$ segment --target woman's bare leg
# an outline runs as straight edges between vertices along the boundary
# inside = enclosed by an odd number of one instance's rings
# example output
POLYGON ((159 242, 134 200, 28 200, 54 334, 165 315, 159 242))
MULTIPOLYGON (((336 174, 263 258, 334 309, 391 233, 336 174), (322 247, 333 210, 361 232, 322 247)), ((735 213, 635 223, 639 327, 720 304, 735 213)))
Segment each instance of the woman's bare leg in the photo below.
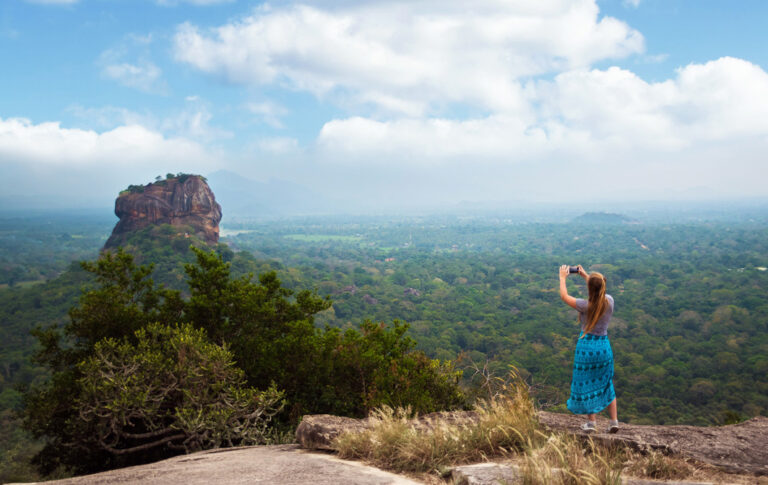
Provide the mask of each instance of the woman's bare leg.
MULTIPOLYGON (((608 413, 610 417, 611 420, 616 421, 617 421, 617 401, 615 398, 607 407, 608 413)), ((590 421, 594 418, 590 417, 590 421)))
POLYGON ((596 414, 588 414, 588 420, 594 423, 596 420, 596 414))

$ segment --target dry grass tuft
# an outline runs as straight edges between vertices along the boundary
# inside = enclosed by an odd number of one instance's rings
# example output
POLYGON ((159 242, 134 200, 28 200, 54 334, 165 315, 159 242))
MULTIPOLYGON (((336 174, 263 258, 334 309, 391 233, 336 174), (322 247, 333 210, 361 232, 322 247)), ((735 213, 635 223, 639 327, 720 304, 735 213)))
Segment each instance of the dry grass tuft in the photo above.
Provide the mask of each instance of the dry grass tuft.
POLYGON ((668 456, 659 451, 652 450, 644 454, 640 455, 633 453, 629 453, 625 462, 625 469, 628 474, 634 476, 662 480, 676 480, 689 478, 693 476, 696 470, 693 466, 682 459, 668 456))
POLYGON ((370 417, 372 425, 368 431, 341 434, 335 441, 335 447, 342 458, 363 459, 379 467, 400 472, 433 473, 452 465, 485 461, 492 457, 505 456, 528 449, 547 437, 539 431, 533 406, 526 387, 521 381, 508 386, 505 393, 489 401, 482 401, 476 408, 477 418, 463 422, 449 423, 439 420, 432 421, 426 426, 415 426, 409 409, 394 410, 387 407, 376 410, 370 417))
POLYGON ((563 434, 551 434, 543 445, 535 449, 530 449, 522 459, 521 469, 525 483, 536 484, 621 484, 622 462, 617 451, 607 449, 597 445, 590 439, 586 443, 576 437, 563 434))

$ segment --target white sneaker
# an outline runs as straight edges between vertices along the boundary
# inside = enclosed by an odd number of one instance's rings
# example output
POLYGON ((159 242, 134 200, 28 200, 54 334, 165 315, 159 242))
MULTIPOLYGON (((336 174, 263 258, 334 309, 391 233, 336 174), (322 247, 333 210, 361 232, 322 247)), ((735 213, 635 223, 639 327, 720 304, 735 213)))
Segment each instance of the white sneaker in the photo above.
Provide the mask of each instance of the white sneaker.
POLYGON ((584 432, 591 433, 596 431, 596 429, 595 422, 591 421, 587 421, 587 422, 581 424, 581 430, 586 431, 584 432))
POLYGON ((610 424, 608 432, 613 434, 617 433, 619 429, 619 425, 618 421, 611 421, 610 424))

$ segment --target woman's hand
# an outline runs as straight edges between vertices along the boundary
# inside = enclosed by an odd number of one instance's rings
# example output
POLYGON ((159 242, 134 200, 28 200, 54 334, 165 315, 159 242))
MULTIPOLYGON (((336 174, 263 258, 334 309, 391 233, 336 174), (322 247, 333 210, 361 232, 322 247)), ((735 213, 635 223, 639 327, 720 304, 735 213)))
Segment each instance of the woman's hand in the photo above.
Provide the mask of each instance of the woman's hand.
POLYGON ((584 278, 585 280, 588 279, 588 275, 587 273, 581 265, 578 265, 578 274, 584 278))
POLYGON ((569 273, 569 266, 567 265, 562 265, 559 270, 559 273, 560 279, 564 279, 568 277, 569 273))

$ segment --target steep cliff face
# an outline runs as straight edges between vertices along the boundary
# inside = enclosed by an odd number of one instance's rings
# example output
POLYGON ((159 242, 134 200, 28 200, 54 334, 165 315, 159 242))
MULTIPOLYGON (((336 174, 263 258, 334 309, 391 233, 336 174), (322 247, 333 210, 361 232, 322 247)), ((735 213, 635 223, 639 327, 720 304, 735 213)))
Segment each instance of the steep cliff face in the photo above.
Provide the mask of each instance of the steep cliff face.
POLYGON ((194 235, 208 243, 215 244, 219 238, 219 225, 222 215, 221 206, 216 202, 214 194, 201 176, 193 175, 185 175, 164 180, 143 186, 132 186, 117 197, 115 205, 115 214, 120 218, 106 244, 105 249, 117 247, 132 233, 153 225, 168 224, 192 229, 194 235))

